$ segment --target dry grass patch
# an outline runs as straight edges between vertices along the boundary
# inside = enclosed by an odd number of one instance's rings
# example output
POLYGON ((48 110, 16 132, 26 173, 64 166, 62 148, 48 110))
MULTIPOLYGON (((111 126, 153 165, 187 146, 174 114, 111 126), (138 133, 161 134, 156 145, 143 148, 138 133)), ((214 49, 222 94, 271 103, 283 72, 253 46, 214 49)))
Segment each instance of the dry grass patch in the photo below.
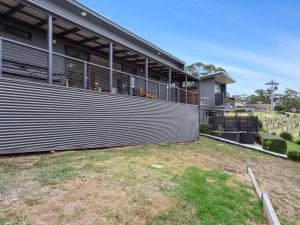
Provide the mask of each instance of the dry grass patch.
MULTIPOLYGON (((292 162, 280 159, 203 138, 200 144, 195 143, 171 145, 150 145, 112 149, 103 151, 84 151, 50 154, 0 158, 0 177, 4 182, 0 184, 0 224, 5 224, 5 221, 15 224, 157 224, 198 224, 200 220, 194 205, 183 200, 175 192, 179 187, 174 178, 182 175, 190 167, 196 167, 202 170, 218 170, 230 174, 245 185, 251 185, 246 172, 245 160, 250 159, 255 162, 254 172, 264 190, 269 192, 281 216, 297 224, 300 213, 296 205, 299 203, 299 176, 294 176, 300 169, 299 165, 292 162), (151 164, 159 164, 164 166, 160 169, 152 168, 151 164), (278 175, 285 175, 284 180, 278 175), (286 207, 281 207, 284 203, 286 207)), ((231 189, 238 188, 238 183, 232 183, 231 189)), ((246 224, 255 224, 252 218, 246 224)), ((251 198, 255 196, 253 191, 251 198)))

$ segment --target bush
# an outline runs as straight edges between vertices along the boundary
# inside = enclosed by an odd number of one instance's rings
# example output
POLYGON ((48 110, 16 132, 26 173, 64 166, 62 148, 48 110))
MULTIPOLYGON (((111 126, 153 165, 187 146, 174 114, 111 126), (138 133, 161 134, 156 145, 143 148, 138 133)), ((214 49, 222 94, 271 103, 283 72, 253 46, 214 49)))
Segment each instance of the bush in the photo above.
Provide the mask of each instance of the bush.
POLYGON ((287 145, 286 141, 282 138, 280 138, 280 137, 265 133, 260 133, 260 135, 261 143, 264 149, 274 152, 284 154, 286 154, 287 150, 287 145))
POLYGON ((292 134, 291 134, 287 132, 282 132, 280 135, 280 137, 288 141, 292 141, 293 139, 293 138, 292 134))
POLYGON ((300 145, 300 139, 299 139, 294 142, 299 145, 300 145))
POLYGON ((277 136, 277 133, 275 132, 270 133, 275 136, 277 136))
POLYGON ((263 124, 261 120, 260 121, 259 119, 258 124, 259 131, 262 131, 263 129, 263 124))
POLYGON ((210 124, 204 123, 202 124, 201 124, 199 128, 199 132, 205 134, 211 134, 212 132, 212 126, 210 124))
POLYGON ((288 154, 288 158, 295 161, 300 161, 300 152, 296 151, 289 151, 288 154))
POLYGON ((285 107, 281 105, 276 105, 274 108, 275 111, 279 112, 283 112, 285 109, 285 107))

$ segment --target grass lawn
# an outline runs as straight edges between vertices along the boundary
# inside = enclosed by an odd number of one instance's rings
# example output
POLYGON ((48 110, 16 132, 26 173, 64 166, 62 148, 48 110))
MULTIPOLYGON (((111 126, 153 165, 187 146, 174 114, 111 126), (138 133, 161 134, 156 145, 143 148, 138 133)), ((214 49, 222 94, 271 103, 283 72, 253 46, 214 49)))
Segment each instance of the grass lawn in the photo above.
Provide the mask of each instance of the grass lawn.
POLYGON ((296 144, 297 143, 287 141, 288 149, 288 151, 296 151, 300 152, 300 145, 296 144))
POLYGON ((223 224, 266 224, 262 214, 261 203, 257 200, 246 171, 245 161, 250 158, 254 163, 254 172, 263 191, 269 192, 272 202, 283 224, 300 224, 300 164, 205 138, 201 138, 201 144, 193 143, 170 145, 151 145, 103 150, 87 151, 75 151, 52 154, 41 154, 4 157, 0 158, 0 224, 156 224, 202 224, 206 225, 223 224), (159 169, 150 166, 154 164, 159 164, 163 167, 159 169))

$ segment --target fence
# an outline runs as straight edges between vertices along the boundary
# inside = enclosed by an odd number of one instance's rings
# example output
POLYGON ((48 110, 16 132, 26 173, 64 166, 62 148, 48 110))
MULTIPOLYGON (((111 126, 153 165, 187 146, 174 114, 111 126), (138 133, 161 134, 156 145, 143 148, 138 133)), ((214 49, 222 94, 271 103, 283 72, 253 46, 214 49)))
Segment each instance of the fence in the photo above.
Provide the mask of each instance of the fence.
POLYGON ((243 117, 233 116, 232 117, 228 116, 225 117, 221 116, 213 116, 209 119, 209 123, 211 124, 213 131, 217 131, 221 130, 227 132, 258 132, 258 117, 251 116, 247 117, 243 117))
POLYGON ((47 50, 4 38, 0 38, 0 69, 2 77, 32 81, 32 82, 49 83, 69 87, 93 90, 103 92, 111 92, 114 94, 128 95, 132 96, 143 97, 150 99, 168 101, 186 104, 198 105, 200 101, 198 93, 175 87, 171 87, 167 84, 148 79, 148 83, 144 77, 142 77, 96 64, 55 52, 51 55, 53 61, 52 76, 47 75, 49 70, 48 65, 49 52, 47 50), (110 74, 112 71, 112 90, 110 90, 110 74), (52 82, 48 82, 50 77, 52 77, 52 82), (148 87, 145 86, 147 82, 148 87))

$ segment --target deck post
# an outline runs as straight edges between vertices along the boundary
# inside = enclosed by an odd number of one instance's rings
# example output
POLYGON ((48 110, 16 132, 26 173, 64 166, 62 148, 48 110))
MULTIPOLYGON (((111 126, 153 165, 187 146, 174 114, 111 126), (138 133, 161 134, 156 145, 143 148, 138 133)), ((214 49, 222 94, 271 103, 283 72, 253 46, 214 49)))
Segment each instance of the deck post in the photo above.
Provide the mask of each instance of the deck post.
POLYGON ((172 72, 171 68, 169 68, 168 81, 169 91, 168 89, 169 99, 170 103, 172 100, 172 79, 171 81, 172 72))
POLYGON ((87 77, 88 70, 88 66, 86 61, 84 64, 84 89, 88 89, 87 88, 88 75, 87 77))
POLYGON ((49 84, 52 84, 53 66, 53 17, 50 15, 48 15, 48 80, 49 84))
POLYGON ((133 95, 132 92, 132 77, 130 74, 129 79, 129 95, 132 96, 133 95))
POLYGON ((188 98, 187 85, 187 80, 188 82, 187 75, 185 75, 185 91, 186 99, 185 103, 188 104, 188 100, 187 102, 188 98))
POLYGON ((110 41, 109 46, 109 70, 110 68, 109 75, 109 90, 112 94, 113 90, 112 92, 113 86, 113 43, 114 42, 110 41))
POLYGON ((3 49, 2 45, 3 43, 1 37, 0 39, 0 78, 2 78, 2 61, 3 49))
POLYGON ((146 98, 148 98, 148 83, 149 69, 149 60, 147 56, 145 59, 145 90, 146 98))
POLYGON ((160 100, 161 91, 160 84, 159 82, 158 84, 158 100, 160 100))

